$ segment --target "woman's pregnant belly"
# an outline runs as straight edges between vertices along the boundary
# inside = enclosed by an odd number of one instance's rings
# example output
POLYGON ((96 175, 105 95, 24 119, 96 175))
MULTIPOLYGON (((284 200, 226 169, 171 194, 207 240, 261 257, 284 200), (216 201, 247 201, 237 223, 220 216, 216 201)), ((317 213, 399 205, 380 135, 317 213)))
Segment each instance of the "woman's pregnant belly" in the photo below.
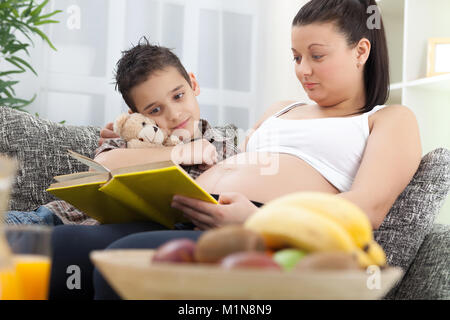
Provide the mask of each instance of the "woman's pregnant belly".
POLYGON ((260 153, 241 153, 224 160, 206 171, 197 178, 196 182, 209 193, 214 194, 219 194, 225 192, 238 192, 244 194, 250 200, 265 203, 273 199, 289 193, 300 191, 318 191, 337 194, 339 190, 329 183, 319 172, 304 161, 297 157, 287 154, 259 152, 260 153))

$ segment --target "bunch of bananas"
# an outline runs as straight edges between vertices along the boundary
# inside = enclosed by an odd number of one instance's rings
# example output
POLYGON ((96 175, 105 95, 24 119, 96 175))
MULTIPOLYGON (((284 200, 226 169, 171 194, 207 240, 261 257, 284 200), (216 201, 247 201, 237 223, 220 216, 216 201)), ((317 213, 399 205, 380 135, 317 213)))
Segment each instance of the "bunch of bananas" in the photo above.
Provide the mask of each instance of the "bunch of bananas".
POLYGON ((335 195, 317 192, 299 192, 280 197, 266 204, 255 214, 250 217, 245 223, 245 228, 258 232, 265 238, 267 245, 271 248, 293 247, 310 252, 319 252, 342 251, 355 255, 361 267, 365 268, 371 265, 386 266, 386 256, 382 248, 373 238, 372 228, 368 217, 358 206, 347 200, 335 195))

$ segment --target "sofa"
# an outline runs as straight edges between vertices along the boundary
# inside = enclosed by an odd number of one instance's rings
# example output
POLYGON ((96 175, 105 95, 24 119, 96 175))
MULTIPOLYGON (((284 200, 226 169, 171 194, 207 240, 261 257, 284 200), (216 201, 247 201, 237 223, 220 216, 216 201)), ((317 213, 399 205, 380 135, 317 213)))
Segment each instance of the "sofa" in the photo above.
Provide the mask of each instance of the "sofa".
MULTIPOLYGON (((395 202, 379 229, 374 231, 375 240, 382 246, 386 253, 389 265, 401 267, 405 274, 383 299, 390 300, 413 299, 450 299, 450 225, 435 224, 435 220, 448 194, 450 187, 450 150, 439 148, 423 156, 420 166, 411 181, 395 202)), ((27 113, 0 106, 0 154, 6 154, 17 159, 20 164, 12 190, 9 209, 24 211, 34 210, 39 206, 55 199, 44 190, 53 182, 53 176, 88 170, 86 166, 69 157, 66 153, 69 149, 92 158, 98 143, 100 127, 63 125, 39 118, 27 113)))

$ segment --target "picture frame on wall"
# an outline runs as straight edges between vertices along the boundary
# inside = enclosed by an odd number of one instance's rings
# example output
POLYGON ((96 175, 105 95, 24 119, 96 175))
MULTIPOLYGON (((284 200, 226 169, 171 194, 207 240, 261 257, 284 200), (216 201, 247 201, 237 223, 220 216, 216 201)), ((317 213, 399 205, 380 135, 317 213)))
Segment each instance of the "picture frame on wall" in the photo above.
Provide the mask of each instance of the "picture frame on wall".
POLYGON ((450 38, 430 38, 428 41, 428 50, 427 73, 427 77, 430 77, 450 73, 450 38))

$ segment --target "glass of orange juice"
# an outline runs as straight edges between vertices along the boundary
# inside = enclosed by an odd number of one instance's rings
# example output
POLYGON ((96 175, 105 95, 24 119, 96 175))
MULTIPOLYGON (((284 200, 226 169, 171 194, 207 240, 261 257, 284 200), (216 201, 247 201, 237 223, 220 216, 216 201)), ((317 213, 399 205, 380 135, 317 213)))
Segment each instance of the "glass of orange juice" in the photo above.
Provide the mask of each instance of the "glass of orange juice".
MULTIPOLYGON (((15 270, 15 266, 12 254, 2 229, 0 229, 0 300, 13 300, 22 299, 21 288, 15 270)), ((0 224, 4 222, 3 215, 7 208, 10 195, 11 187, 17 166, 16 161, 4 155, 0 154, 0 224)))
POLYGON ((17 287, 15 293, 13 289, 12 295, 21 295, 20 299, 27 300, 46 300, 48 297, 49 284, 51 267, 51 236, 52 228, 47 226, 35 225, 8 225, 3 227, 3 233, 6 238, 12 253, 12 257, 15 273, 8 278, 11 283, 16 283, 17 287))

